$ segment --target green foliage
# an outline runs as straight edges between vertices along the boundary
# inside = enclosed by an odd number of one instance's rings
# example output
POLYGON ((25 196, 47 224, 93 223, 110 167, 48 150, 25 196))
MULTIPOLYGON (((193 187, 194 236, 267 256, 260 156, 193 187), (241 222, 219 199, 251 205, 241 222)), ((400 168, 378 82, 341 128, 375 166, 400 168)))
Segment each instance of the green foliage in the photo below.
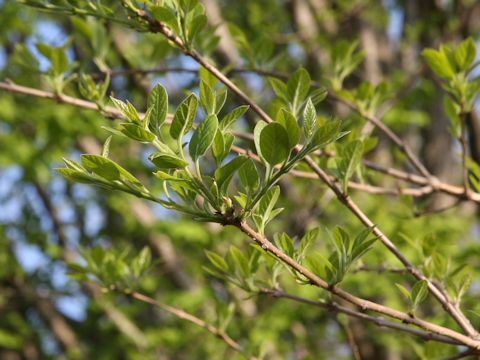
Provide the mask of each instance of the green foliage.
POLYGON ((123 291, 132 291, 137 287, 140 279, 151 269, 152 263, 152 256, 149 248, 145 247, 136 255, 131 255, 131 249, 125 249, 118 253, 104 249, 98 246, 90 249, 86 249, 81 253, 86 263, 85 267, 74 263, 69 265, 73 277, 78 280, 89 280, 92 275, 104 288, 119 289, 123 291))
POLYGON ((436 340, 437 329, 448 329, 464 339, 470 335, 454 323, 451 308, 463 315, 478 329, 478 245, 476 241, 480 181, 475 108, 480 90, 476 24, 464 14, 478 14, 478 5, 470 0, 450 5, 396 2, 393 12, 384 2, 369 2, 367 7, 347 1, 304 7, 301 0, 282 7, 276 1, 210 2, 195 0, 77 0, 59 1, 27 0, 0 3, 0 162, 2 169, 0 194, 0 358, 155 358, 216 359, 351 358, 344 329, 352 331, 362 358, 448 358, 464 347, 436 340), (402 31, 395 35, 385 27, 397 10, 403 14, 402 31), (373 302, 407 316, 402 319, 369 310, 373 302), (367 299, 365 308, 332 294, 336 292, 367 299), (445 145, 446 129, 461 142, 462 147, 445 145), (307 269, 327 284, 320 290, 307 269), (352 326, 344 318, 354 313, 361 319, 352 326), (416 158, 431 171, 431 178, 414 162, 416 158), (423 60, 432 72, 416 69, 423 60), (406 336, 399 336, 399 328, 413 330, 406 336), (63 156, 65 167, 52 172, 63 156), (463 42, 445 43, 465 35, 463 42), (421 324, 437 325, 433 332, 421 324))
POLYGON ((336 227, 330 235, 330 239, 335 251, 327 258, 317 253, 307 254, 306 261, 309 267, 315 272, 326 278, 329 284, 333 286, 341 282, 353 264, 365 254, 372 246, 376 239, 374 238, 369 238, 370 233, 370 229, 363 230, 353 239, 345 230, 340 227, 336 227))

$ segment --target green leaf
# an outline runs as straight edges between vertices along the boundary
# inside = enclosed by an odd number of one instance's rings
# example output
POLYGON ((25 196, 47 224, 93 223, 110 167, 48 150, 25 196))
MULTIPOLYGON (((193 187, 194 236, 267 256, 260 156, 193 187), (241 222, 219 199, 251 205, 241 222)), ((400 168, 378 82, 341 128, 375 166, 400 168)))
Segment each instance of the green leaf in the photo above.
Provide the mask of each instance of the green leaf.
POLYGON ((313 252, 309 252, 305 257, 305 262, 309 269, 316 274, 323 278, 327 278, 326 269, 333 271, 333 266, 328 259, 326 259, 318 250, 313 252))
POLYGON ((141 126, 131 123, 123 123, 121 124, 120 125, 120 129, 121 133, 130 138, 137 141, 145 143, 150 143, 155 139, 155 135, 141 127, 141 126))
POLYGON ((148 108, 152 109, 150 116, 149 128, 153 133, 158 135, 160 130, 161 125, 164 123, 168 110, 168 95, 165 89, 161 84, 157 84, 150 93, 148 99, 147 104, 148 108))
POLYGON ((133 175, 116 163, 111 160, 98 155, 81 155, 82 164, 89 170, 95 174, 108 180, 119 180, 123 182, 128 182, 140 187, 143 187, 141 183, 133 175))
POLYGON ((200 82, 200 101, 207 115, 210 115, 215 114, 216 106, 216 100, 214 92, 207 83, 202 80, 200 82))
POLYGON ((58 171, 57 172, 68 180, 80 183, 89 184, 95 183, 95 178, 94 180, 91 176, 84 172, 67 168, 56 168, 55 171, 58 171))
POLYGON ((126 103, 120 100, 110 97, 110 98, 114 105, 125 117, 127 119, 135 123, 140 124, 141 122, 140 118, 137 111, 131 103, 127 101, 126 103))
POLYGON ((311 80, 308 72, 304 68, 300 68, 292 74, 287 83, 287 93, 288 99, 291 103, 293 112, 297 113, 298 109, 305 99, 308 94, 310 87, 311 80))
POLYGON ((262 120, 259 120, 255 126, 254 131, 254 140, 255 146, 258 156, 262 158, 263 160, 263 156, 261 152, 260 140, 260 136, 262 131, 268 124, 262 120))
POLYGON ((195 162, 199 157, 204 155, 208 149, 212 144, 216 134, 218 127, 218 120, 216 115, 209 115, 198 127, 195 131, 190 141, 189 147, 189 151, 190 155, 195 162))
POLYGON ((346 193, 348 186, 348 181, 354 173, 360 163, 363 152, 363 142, 359 140, 354 140, 346 145, 341 151, 341 159, 337 163, 338 169, 341 176, 341 180, 343 184, 343 189, 346 193))
POLYGON ((326 123, 318 128, 312 138, 310 143, 313 147, 313 149, 317 149, 323 147, 332 142, 338 139, 341 134, 339 131, 340 129, 340 122, 335 120, 326 123))
POLYGON ((270 77, 269 76, 268 81, 272 87, 276 95, 286 101, 288 101, 287 88, 286 84, 277 78, 270 77))
POLYGON ((259 184, 259 176, 256 168, 254 163, 252 159, 248 159, 242 167, 240 168, 239 173, 240 181, 243 186, 247 192, 247 193, 251 193, 255 192, 258 188, 259 184))
POLYGON ((246 113, 249 108, 249 105, 243 105, 236 108, 227 114, 227 115, 222 118, 219 124, 222 130, 223 129, 227 129, 231 127, 234 123, 237 120, 246 113))
POLYGON ((289 256, 293 256, 294 252, 294 246, 293 241, 288 234, 284 233, 283 232, 280 236, 276 236, 276 244, 289 256))
POLYGON ((163 171, 157 171, 153 173, 154 176, 161 180, 172 181, 187 181, 187 179, 181 178, 163 171))
POLYGON ((413 304, 413 308, 416 308, 419 304, 425 300, 428 294, 428 282, 425 280, 421 280, 417 282, 416 282, 412 289, 411 294, 411 299, 413 304))
POLYGON ((207 23, 207 18, 204 14, 200 14, 200 15, 195 16, 191 21, 189 25, 188 34, 188 40, 190 44, 192 43, 195 38, 206 25, 207 23))
POLYGON ((227 187, 235 172, 236 171, 242 168, 245 163, 248 159, 248 157, 242 156, 238 156, 223 166, 219 168, 215 171, 215 178, 219 189, 225 188, 227 187))
POLYGON ((223 156, 225 152, 225 142, 223 134, 220 128, 218 128, 212 146, 212 153, 218 164, 223 160, 223 156))
POLYGON ((120 180, 120 172, 117 165, 112 161, 108 159, 101 156, 95 155, 82 155, 81 157, 82 163, 87 169, 95 174, 108 180, 120 180))
POLYGON ((285 129, 287 133, 289 142, 290 150, 297 145, 300 139, 301 134, 301 130, 294 116, 289 112, 282 108, 277 118, 277 122, 281 124, 285 129))
POLYGON ((228 93, 226 89, 224 87, 216 92, 215 99, 215 114, 219 115, 218 114, 222 109, 226 101, 228 93))
POLYGON ((56 47, 50 46, 46 44, 41 43, 37 43, 36 46, 39 52, 43 55, 50 60, 50 71, 54 74, 59 75, 63 73, 68 70, 68 59, 64 47, 56 47))
POLYGON ((315 105, 315 106, 322 102, 327 96, 328 95, 328 91, 324 88, 317 88, 311 92, 310 98, 311 98, 313 105, 315 105))
POLYGON ((146 246, 141 250, 140 254, 135 258, 138 259, 138 264, 141 270, 143 271, 147 269, 150 265, 152 257, 151 252, 149 247, 146 246))
POLYGON ((229 250, 229 254, 233 259, 239 269, 241 270, 242 276, 246 277, 250 275, 250 271, 247 258, 242 254, 239 249, 234 246, 231 246, 229 250))
POLYGON ((403 285, 396 283, 396 287, 399 289, 403 296, 405 296, 406 299, 411 300, 411 296, 409 290, 404 287, 403 285))
POLYGON ((474 40, 470 37, 465 40, 461 42, 461 43, 456 50, 454 55, 455 61, 461 71, 467 71, 472 64, 476 57, 476 45, 474 40))
POLYGON ((176 32, 178 32, 179 31, 177 18, 175 12, 171 9, 165 6, 150 6, 149 9, 155 19, 166 24, 176 32))
POLYGON ((278 199, 280 194, 280 187, 277 185, 268 190, 262 197, 258 203, 258 206, 256 207, 255 212, 261 215, 265 218, 269 218, 270 214, 278 199))
POLYGON ((272 166, 282 162, 287 159, 290 151, 289 140, 288 135, 284 127, 278 123, 271 123, 266 126, 260 133, 260 143, 261 153, 264 159, 272 166))
POLYGON ((67 159, 63 158, 62 160, 63 160, 67 168, 81 172, 87 172, 87 169, 86 169, 80 164, 74 161, 67 159))
POLYGON ((200 79, 201 79, 212 88, 215 88, 219 80, 208 70, 205 67, 201 66, 198 71, 198 75, 200 79))
POLYGON ((102 157, 108 158, 109 154, 110 145, 112 137, 112 135, 110 135, 106 140, 102 148, 102 157))
POLYGON ((454 77, 454 70, 451 65, 445 52, 443 51, 438 51, 431 49, 426 49, 422 51, 422 55, 433 72, 439 76, 448 79, 454 77))
POLYGON ((206 250, 205 252, 207 257, 212 264, 213 265, 218 269, 223 272, 227 273, 229 269, 227 264, 225 260, 220 256, 212 251, 206 250))
POLYGON ((185 168, 189 163, 182 159, 172 155, 159 153, 155 153, 151 155, 150 154, 149 160, 157 167, 161 169, 176 169, 185 168))
POLYGON ((179 139, 192 128, 197 109, 198 101, 194 94, 191 94, 180 104, 175 113, 172 122, 170 129, 170 135, 175 139, 179 139))
POLYGON ((315 107, 312 102, 311 98, 309 98, 304 109, 303 116, 303 122, 304 132, 307 139, 312 137, 315 132, 317 128, 317 115, 315 107))

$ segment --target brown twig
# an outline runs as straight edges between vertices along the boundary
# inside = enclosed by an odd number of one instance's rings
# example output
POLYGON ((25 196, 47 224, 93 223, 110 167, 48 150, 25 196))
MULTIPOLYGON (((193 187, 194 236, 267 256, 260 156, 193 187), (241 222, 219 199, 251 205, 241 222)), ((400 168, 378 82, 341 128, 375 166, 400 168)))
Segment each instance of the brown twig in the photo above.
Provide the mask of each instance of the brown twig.
POLYGON ((447 337, 441 336, 433 333, 420 330, 395 322, 389 321, 380 317, 371 316, 361 311, 343 306, 335 302, 331 302, 317 301, 301 297, 276 289, 261 289, 260 293, 268 295, 277 298, 285 298, 297 302, 322 308, 336 313, 340 313, 369 322, 371 322, 377 326, 397 330, 408 333, 425 340, 434 341, 455 345, 458 345, 459 343, 447 337))
MULTIPOLYGON (((313 159, 308 156, 303 159, 307 164, 316 174, 335 194, 340 201, 367 227, 372 229, 372 231, 387 248, 392 253, 398 258, 409 272, 419 280, 426 280, 429 290, 438 300, 442 304, 444 308, 467 333, 472 336, 476 336, 477 332, 460 309, 427 278, 417 269, 408 260, 393 243, 368 217, 353 201, 349 196, 342 191, 341 187, 328 176, 317 164, 313 159)), ((138 10, 138 15, 149 23, 151 31, 160 33, 180 48, 184 54, 191 57, 221 81, 233 92, 246 103, 264 120, 268 123, 274 122, 266 112, 265 112, 239 88, 218 69, 200 56, 196 51, 187 49, 181 40, 165 25, 151 18, 142 10, 138 10)), ((91 103, 82 100, 74 99, 62 95, 46 96, 44 92, 37 90, 31 92, 32 89, 22 87, 14 86, 9 82, 6 86, 1 83, 0 88, 9 89, 14 89, 37 96, 58 99, 66 103, 92 109, 98 109, 98 106, 92 107, 91 103)), ((298 151, 302 148, 298 146, 294 149, 298 151)), ((118 110, 114 109, 117 114, 118 110)), ((394 135, 396 135, 387 128, 394 135)))
POLYGON ((366 272, 385 273, 404 274, 408 274, 407 270, 403 268, 394 268, 388 267, 383 264, 382 265, 375 267, 371 267, 363 265, 360 265, 356 267, 351 270, 352 273, 361 272, 366 272))
POLYGON ((332 286, 315 274, 284 253, 266 238, 257 232, 245 221, 235 222, 230 224, 238 228, 247 235, 265 251, 270 253, 278 259, 309 280, 311 284, 323 289, 348 302, 359 307, 363 311, 373 311, 401 321, 406 324, 411 324, 435 334, 447 337, 473 349, 480 350, 480 341, 467 336, 448 328, 431 323, 411 315, 382 305, 368 300, 357 297, 337 287, 332 286))
POLYGON ((336 322, 345 334, 345 337, 352 353, 353 359, 356 360, 362 360, 362 357, 360 349, 354 334, 352 330, 348 321, 348 319, 346 324, 345 324, 338 318, 336 318, 336 322))
MULTIPOLYGON (((469 356, 478 355, 478 352, 470 349, 468 349, 466 350, 450 356, 448 356, 442 359, 443 360, 455 360, 462 359, 469 356)), ((474 357, 477 359, 478 359, 478 357, 474 357)))
POLYGON ((232 339, 230 336, 220 329, 200 319, 193 315, 188 313, 181 309, 168 305, 161 303, 150 297, 143 294, 136 292, 127 293, 126 294, 134 299, 153 305, 175 316, 180 319, 188 321, 200 327, 205 329, 212 334, 227 344, 229 347, 243 355, 247 358, 253 360, 257 360, 257 358, 253 356, 248 355, 239 343, 232 339))

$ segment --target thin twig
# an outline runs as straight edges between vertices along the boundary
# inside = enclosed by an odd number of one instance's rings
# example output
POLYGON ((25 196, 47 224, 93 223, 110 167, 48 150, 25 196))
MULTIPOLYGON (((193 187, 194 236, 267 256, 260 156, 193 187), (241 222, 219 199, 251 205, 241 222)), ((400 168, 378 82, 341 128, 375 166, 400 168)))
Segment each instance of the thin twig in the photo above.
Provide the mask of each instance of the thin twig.
POLYGON ((405 268, 394 268, 388 267, 383 264, 382 265, 375 267, 371 267, 363 265, 360 265, 356 267, 351 270, 352 273, 361 272, 367 272, 384 273, 405 274, 409 273, 408 272, 405 268))
POLYGON ((435 341, 455 345, 460 343, 447 337, 441 336, 433 333, 420 330, 398 323, 387 320, 381 317, 377 317, 366 314, 364 312, 343 306, 335 302, 331 302, 317 301, 301 297, 276 289, 261 289, 260 293, 268 295, 277 298, 285 298, 297 302, 322 308, 332 312, 344 314, 348 316, 371 322, 380 327, 389 328, 412 334, 425 340, 435 341))
MULTIPOLYGON (((52 100, 62 103, 93 110, 100 111, 98 105, 92 102, 64 95, 56 95, 50 92, 27 87, 16 84, 12 82, 0 82, 0 88, 11 92, 24 94, 52 100)), ((420 188, 387 188, 349 181, 348 185, 350 188, 374 194, 399 195, 408 195, 418 197, 425 196, 434 191, 428 185, 420 188)), ((123 114, 117 109, 110 106, 106 106, 101 110, 109 119, 123 118, 123 114)), ((236 153, 247 156, 258 162, 261 162, 260 158, 251 152, 238 146, 234 145, 231 150, 236 153)), ((318 179, 316 173, 296 170, 293 170, 289 173, 294 176, 310 179, 318 179)), ((253 140, 253 135, 238 131, 232 133, 237 137, 249 141, 253 140)), ((167 115, 166 123, 169 124, 173 117, 172 113, 167 115)), ((331 181, 337 181, 334 177, 330 176, 331 181)), ((143 117, 144 113, 140 112, 139 116, 143 117)), ((480 195, 478 200, 480 201, 480 195)))
POLYGON ((175 316, 180 319, 188 321, 200 327, 205 329, 212 334, 227 344, 229 347, 243 355, 247 358, 253 360, 257 360, 257 358, 253 356, 248 355, 239 343, 232 339, 230 336, 220 329, 212 325, 181 309, 168 305, 161 303, 150 297, 143 294, 137 292, 133 292, 129 293, 127 291, 126 295, 138 300, 155 306, 175 316))
MULTIPOLYGON (((478 333, 468 319, 446 294, 442 293, 431 281, 406 258, 388 237, 384 234, 341 188, 337 183, 331 181, 328 176, 311 157, 307 156, 303 159, 307 164, 330 189, 334 192, 337 197, 366 227, 371 228, 373 232, 392 254, 396 256, 415 278, 426 281, 429 290, 444 308, 470 337, 477 337, 478 333)), ((263 120, 268 123, 272 123, 273 119, 254 101, 217 68, 204 58, 196 51, 186 46, 183 42, 167 25, 152 18, 143 10, 136 9, 136 13, 139 18, 147 23, 151 32, 159 33, 176 45, 178 49, 202 66, 218 79, 240 98, 263 120)), ((376 117, 365 114, 355 105, 337 96, 333 97, 337 99, 372 122, 390 138, 403 151, 418 170, 428 179, 431 186, 435 189, 439 180, 432 176, 406 144, 391 130, 376 117)), ((298 145, 293 149, 296 153, 302 148, 298 145)))
MULTIPOLYGON (((397 257, 413 276, 420 280, 424 280, 427 282, 429 291, 437 298, 444 308, 469 335, 476 337, 477 333, 466 316, 453 303, 448 297, 444 294, 407 259, 394 244, 368 217, 341 188, 336 182, 332 181, 328 175, 322 170, 312 158, 307 156, 303 159, 308 165, 317 175, 335 194, 340 201, 367 227, 372 229, 372 231, 377 237, 387 248, 392 253, 397 257)), ((233 92, 246 103, 250 105, 251 109, 259 115, 262 119, 268 123, 274 122, 266 112, 265 112, 239 88, 219 70, 208 62, 195 51, 187 49, 181 40, 166 25, 151 18, 142 10, 138 10, 138 15, 149 23, 151 31, 161 33, 168 39, 175 44, 187 55, 191 57, 221 81, 233 92)), ((54 95, 52 99, 60 99, 64 102, 92 109, 91 103, 85 104, 86 101, 76 102, 61 95, 54 95)), ((52 98, 51 96, 42 96, 37 89, 36 94, 30 92, 31 95, 52 98)), ((301 148, 298 144, 294 151, 300 152, 301 148)), ((17 84, 17 90, 29 90, 27 89, 19 89, 17 84)), ((0 88, 8 88, 8 86, 0 86, 0 88)), ((7 83, 11 89, 12 83, 7 83)))
POLYGON ((323 289, 354 305, 358 306, 363 311, 371 311, 379 313, 401 321, 406 324, 411 324, 435 334, 447 337, 471 348, 480 350, 480 341, 474 339, 448 328, 434 324, 411 315, 362 298, 357 297, 337 287, 329 285, 328 283, 283 252, 272 243, 268 239, 257 232, 245 221, 237 222, 234 221, 230 224, 238 228, 247 235, 263 249, 271 254, 309 280, 311 284, 323 289))
MULTIPOLYGON (((448 356, 442 359, 443 360, 455 360, 462 359, 466 357, 475 355, 476 353, 478 356, 478 352, 471 349, 468 349, 466 350, 450 356, 448 356)), ((476 357, 477 359, 479 358, 477 357, 476 357)))

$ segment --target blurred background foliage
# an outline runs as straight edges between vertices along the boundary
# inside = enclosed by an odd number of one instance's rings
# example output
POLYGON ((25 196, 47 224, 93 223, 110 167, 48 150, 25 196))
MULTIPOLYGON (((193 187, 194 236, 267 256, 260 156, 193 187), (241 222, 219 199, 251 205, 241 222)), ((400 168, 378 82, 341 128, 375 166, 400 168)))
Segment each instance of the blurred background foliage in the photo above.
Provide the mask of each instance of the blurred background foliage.
MULTIPOLYGON (((456 346, 426 342, 322 309, 265 295, 252 295, 227 282, 210 275, 204 268, 208 263, 206 249, 225 256, 232 244, 246 254, 250 246, 245 236, 234 229, 200 223, 128 195, 68 182, 51 169, 61 166, 62 157, 76 159, 83 153, 100 153, 110 121, 98 113, 50 100, 0 91, 0 359, 88 358, 105 359, 219 359, 243 357, 203 330, 151 306, 117 294, 97 292, 70 276, 66 261, 85 262, 79 254, 96 247, 130 264, 146 246, 152 253, 152 266, 134 285, 163 303, 177 306, 219 327, 227 326, 228 333, 251 353, 262 354, 268 359, 352 359, 352 337, 364 359, 435 359, 457 352, 456 346)), ((241 72, 241 68, 290 74, 302 65, 309 71, 312 79, 328 89, 337 90, 356 100, 379 99, 374 111, 388 98, 383 121, 414 148, 432 173, 449 183, 462 183, 460 146, 449 130, 450 122, 442 106, 444 91, 438 78, 426 66, 420 54, 425 47, 437 48, 440 43, 458 43, 469 36, 478 41, 480 28, 480 2, 472 0, 443 1, 359 0, 247 0, 239 1, 203 0, 210 28, 195 44, 254 99, 274 114, 281 106, 264 75, 253 72, 241 72), (341 83, 332 81, 332 74, 355 62, 359 63, 341 83), (345 48, 356 48, 364 55, 353 61, 345 48), (376 93, 364 83, 385 84, 376 93)), ((109 71, 111 78, 108 93, 131 102, 139 109, 145 109, 148 91, 158 82, 167 88, 173 110, 189 91, 198 92, 198 65, 170 46, 161 35, 136 32, 110 20, 42 12, 8 0, 0 1, 0 79, 35 88, 61 92, 81 99, 80 74, 89 74, 99 83, 109 71)), ((434 256, 452 269, 464 264, 474 280, 462 303, 476 328, 480 326, 479 220, 477 206, 439 193, 417 198, 351 191, 351 195, 415 265, 426 271, 434 256)), ((362 226, 325 187, 305 179, 286 177, 280 183, 282 213, 267 227, 267 236, 282 231, 299 240, 310 228, 321 228, 314 247, 323 254, 331 252, 327 232, 339 224, 353 234, 361 232, 362 226)), ((409 306, 394 283, 409 287, 415 282, 400 269, 400 264, 380 246, 375 246, 345 279, 341 286, 357 295, 407 311, 409 306)), ((162 190, 153 177, 144 147, 117 136, 111 144, 111 156, 153 189, 162 190)), ((402 155, 381 132, 373 131, 371 141, 378 142, 365 156, 370 162, 412 170, 402 155)), ((372 132, 358 114, 333 101, 319 105, 320 116, 328 118, 335 114, 355 136, 372 132)), ((280 286, 297 295, 314 299, 327 297, 321 290, 299 284, 281 267, 280 286)), ((480 161, 480 139, 478 109, 469 114, 470 153, 474 161, 480 161)), ((430 297, 417 311, 436 323, 455 326, 430 297)), ((363 167, 361 176, 367 183, 396 188, 404 184, 363 167)), ((251 132, 257 117, 250 111, 237 124, 238 129, 251 132)), ((100 1, 116 13, 123 13, 119 1, 100 1)), ((242 104, 230 94, 225 107, 231 108, 242 104)))

